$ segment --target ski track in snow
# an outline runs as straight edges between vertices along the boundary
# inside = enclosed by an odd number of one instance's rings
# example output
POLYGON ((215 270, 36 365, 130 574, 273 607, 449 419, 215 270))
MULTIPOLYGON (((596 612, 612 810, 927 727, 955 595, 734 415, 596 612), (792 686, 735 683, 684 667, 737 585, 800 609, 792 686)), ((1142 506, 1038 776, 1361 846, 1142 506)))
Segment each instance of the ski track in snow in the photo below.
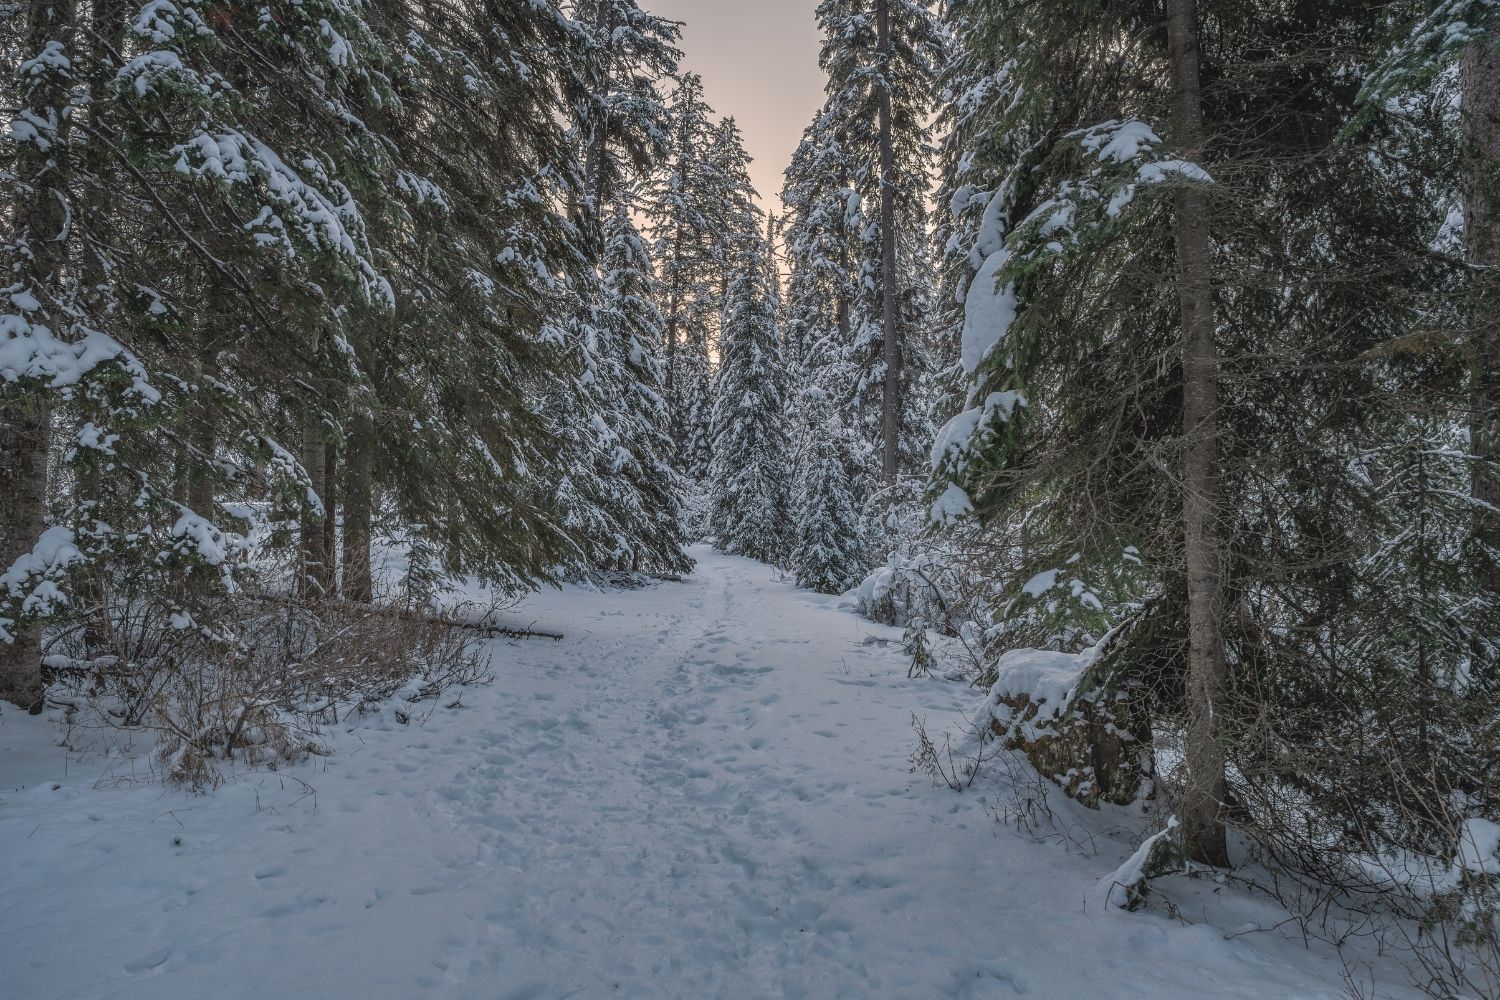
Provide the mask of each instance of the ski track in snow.
POLYGON ((635 591, 546 593, 530 599, 516 617, 568 633, 565 642, 499 642, 493 685, 463 692, 463 707, 402 727, 385 712, 339 734, 337 755, 294 770, 316 793, 276 773, 253 772, 198 798, 148 782, 110 783, 65 762, 49 723, 5 714, 0 734, 0 995, 11 1000, 275 998, 739 998, 780 997, 1339 998, 1339 961, 1270 933, 1227 940, 1210 922, 1186 926, 1157 915, 1084 912, 1092 883, 1131 851, 1123 840, 1090 859, 997 825, 978 793, 955 794, 907 771, 913 712, 940 733, 980 699, 960 683, 906 680, 898 630, 873 625, 780 582, 768 567, 698 549, 699 569, 688 581, 635 591))

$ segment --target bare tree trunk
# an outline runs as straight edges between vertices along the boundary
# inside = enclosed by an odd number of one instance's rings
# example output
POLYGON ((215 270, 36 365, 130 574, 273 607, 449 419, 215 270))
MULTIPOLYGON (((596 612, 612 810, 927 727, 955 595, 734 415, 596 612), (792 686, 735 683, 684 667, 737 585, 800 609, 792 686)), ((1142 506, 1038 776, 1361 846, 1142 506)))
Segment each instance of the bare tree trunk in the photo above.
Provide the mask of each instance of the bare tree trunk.
POLYGON ((464 565, 463 552, 463 542, 460 518, 456 511, 451 513, 446 528, 446 542, 443 565, 446 572, 453 575, 459 575, 463 570, 464 565))
POLYGON ((324 458, 324 482, 326 493, 324 497, 325 515, 322 520, 322 534, 320 556, 324 571, 325 592, 330 596, 338 596, 337 565, 337 513, 340 500, 338 486, 338 453, 336 445, 330 442, 325 445, 324 458))
POLYGON ((677 376, 680 312, 683 307, 683 290, 681 286, 680 256, 683 252, 684 232, 679 216, 674 222, 673 239, 670 255, 672 262, 672 278, 670 283, 666 330, 664 395, 667 407, 668 432, 672 440, 675 463, 679 469, 686 468, 684 419, 678 396, 677 376))
POLYGON ((1500 214, 1493 209, 1500 177, 1500 48, 1488 40, 1471 45, 1464 53, 1461 67, 1462 105, 1467 137, 1465 212, 1466 257, 1478 286, 1471 315, 1471 351, 1470 450, 1472 455, 1471 492, 1475 502, 1473 537, 1486 551, 1486 583, 1491 593, 1500 592, 1500 312, 1500 214))
MULTIPOLYGON (((172 499, 200 517, 212 520, 214 516, 215 488, 212 463, 217 447, 216 407, 209 401, 206 373, 212 364, 211 340, 217 332, 211 317, 197 331, 198 353, 194 363, 196 390, 194 400, 186 413, 188 424, 176 449, 176 475, 172 499)), ((204 595, 211 586, 212 575, 200 572, 191 572, 173 582, 171 590, 181 599, 204 595)), ((207 299, 211 303, 219 301, 215 283, 209 279, 207 299)))
MULTIPOLYGON (((300 461, 309 478, 310 488, 324 508, 321 515, 314 513, 310 506, 304 509, 300 529, 300 591, 305 598, 317 598, 329 594, 328 577, 329 567, 324 560, 324 519, 333 515, 329 507, 326 477, 326 449, 321 416, 312 398, 302 400, 302 435, 300 461)), ((314 333, 310 355, 315 358, 317 354, 317 337, 314 333)))
MULTIPOLYGON (((1184 185, 1175 196, 1175 222, 1184 365, 1184 545, 1189 607, 1189 653, 1187 695, 1187 778, 1181 806, 1185 845, 1192 860, 1221 867, 1228 864, 1223 806, 1226 788, 1221 706, 1228 676, 1221 622, 1221 559, 1219 533, 1222 505, 1218 465, 1218 371, 1211 264, 1211 244, 1208 203, 1200 186, 1184 185)), ((1198 30, 1195 0, 1169 0, 1167 7, 1170 55, 1179 146, 1185 158, 1200 159, 1204 149, 1198 30)))
POLYGON ((881 77, 878 116, 881 200, 880 215, 882 270, 881 280, 882 296, 883 350, 885 366, 882 405, 883 455, 882 471, 887 483, 894 483, 899 470, 901 353, 896 322, 896 257, 894 157, 889 57, 891 48, 888 0, 876 0, 877 40, 881 77))
POLYGON ((343 530, 343 593, 348 600, 369 603, 373 598, 373 582, 371 560, 373 505, 374 423, 371 415, 362 413, 354 417, 349 430, 345 478, 343 530))
MULTIPOLYGON (((20 277, 27 281, 52 317, 61 315, 52 302, 66 277, 65 215, 60 191, 66 186, 61 145, 66 122, 62 115, 67 83, 59 72, 44 72, 22 95, 23 106, 41 113, 57 128, 46 148, 40 141, 21 142, 16 152, 17 199, 15 206, 15 234, 26 246, 20 277)), ((29 394, 0 409, 0 573, 31 551, 44 530, 51 414, 46 392, 36 385, 29 394)), ((0 698, 35 713, 43 708, 43 689, 40 673, 40 628, 10 624, 0 642, 0 698)), ((33 0, 26 8, 26 58, 40 54, 50 41, 72 44, 76 13, 72 0, 33 0)), ((34 315, 33 322, 47 320, 34 315)))
MULTIPOLYGON (((43 531, 47 484, 47 463, 51 415, 45 396, 38 390, 22 401, 0 409, 0 564, 7 569, 29 552, 43 531)), ((13 634, 11 643, 0 641, 0 698, 35 713, 41 711, 43 692, 40 674, 40 629, 35 626, 11 626, 6 629, 13 634)))
MULTIPOLYGON (((196 366, 198 387, 198 395, 192 408, 193 424, 190 434, 192 444, 185 502, 189 508, 202 517, 213 518, 214 485, 211 467, 217 448, 217 435, 216 408, 209 399, 205 376, 209 374, 214 362, 212 340, 218 331, 210 324, 200 331, 201 338, 196 366)), ((211 302, 220 301, 215 284, 211 278, 209 284, 211 302)))

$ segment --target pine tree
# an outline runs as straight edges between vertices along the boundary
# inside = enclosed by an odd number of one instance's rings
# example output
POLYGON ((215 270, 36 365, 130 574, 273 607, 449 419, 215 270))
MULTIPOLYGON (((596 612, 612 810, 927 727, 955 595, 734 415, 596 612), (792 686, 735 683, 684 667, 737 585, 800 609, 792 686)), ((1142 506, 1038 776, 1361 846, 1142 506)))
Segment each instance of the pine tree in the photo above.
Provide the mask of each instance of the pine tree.
POLYGON ((785 369, 781 362, 776 291, 767 278, 769 250, 755 227, 742 234, 742 264, 729 286, 712 423, 714 456, 710 479, 712 486, 710 524, 720 549, 779 565, 785 558, 789 541, 789 486, 786 462, 787 438, 784 422, 785 369))
POLYGON ((939 425, 964 407, 965 377, 959 361, 966 297, 975 275, 1004 235, 1006 198, 998 197, 1002 184, 1024 182, 1024 175, 1011 173, 1019 151, 1037 140, 1015 120, 1008 119, 1006 111, 1015 97, 1013 67, 995 43, 984 19, 979 16, 985 0, 951 0, 944 9, 944 27, 949 35, 949 56, 941 74, 938 125, 939 166, 933 241, 938 278, 932 318, 934 339, 947 349, 934 376, 942 396, 939 425))
POLYGON ((19 112, 9 128, 16 145, 13 170, 5 173, 7 201, 16 210, 5 248, 7 279, 0 315, 0 403, 0 589, 0 698, 39 713, 43 697, 35 606, 48 600, 39 585, 58 560, 38 544, 43 537, 52 410, 45 384, 76 381, 79 358, 71 357, 65 328, 68 293, 64 245, 68 177, 65 171, 69 104, 69 76, 77 35, 74 6, 34 0, 18 16, 22 33, 16 49, 23 58, 8 92, 17 93, 19 112))
POLYGON ((702 425, 695 408, 701 404, 709 377, 708 334, 718 321, 717 281, 711 253, 718 208, 713 202, 712 168, 708 157, 714 129, 710 109, 703 100, 701 78, 686 73, 671 96, 671 150, 667 163, 645 198, 643 206, 653 244, 652 256, 658 267, 658 281, 666 327, 665 358, 668 417, 675 448, 674 464, 686 473, 691 467, 689 438, 692 428, 702 425))
POLYGON ((576 448, 594 451, 595 477, 570 475, 559 492, 573 510, 570 515, 587 567, 615 571, 677 573, 689 566, 683 552, 676 480, 660 437, 667 429, 656 357, 661 319, 649 297, 654 292, 649 259, 625 213, 632 206, 635 184, 650 175, 669 151, 669 114, 660 84, 676 70, 679 25, 642 12, 632 0, 599 0, 581 5, 578 12, 586 25, 586 99, 580 103, 576 131, 587 148, 583 198, 575 214, 598 273, 580 272, 571 277, 580 311, 573 324, 584 368, 582 390, 594 421, 571 428, 576 448))
MULTIPOLYGON (((1480 280, 1476 281, 1472 309, 1474 332, 1470 338, 1471 370, 1469 449, 1473 457, 1470 487, 1474 505, 1473 545, 1489 568, 1483 577, 1490 596, 1500 600, 1500 359, 1500 322, 1493 311, 1500 298, 1500 283, 1490 279, 1500 258, 1500 157, 1500 49, 1492 30, 1464 47, 1461 59, 1461 106, 1465 132, 1464 184, 1465 188, 1465 255, 1480 280)), ((1485 10, 1485 20, 1494 21, 1500 12, 1485 10)), ((1444 32, 1451 37, 1455 32, 1449 27, 1444 32)))
MULTIPOLYGON (((0 29, 4 51, 26 53, 20 75, 0 85, 22 113, 10 130, 0 184, 20 212, 0 222, 10 276, 4 302, 4 432, 27 438, 5 457, 41 454, 66 472, 45 509, 40 480, 20 466, 0 490, 6 508, 4 618, 7 640, 61 614, 87 617, 90 636, 106 596, 153 602, 198 621, 226 591, 203 585, 247 569, 241 513, 260 508, 271 521, 301 522, 299 538, 270 535, 271 550, 297 565, 306 597, 335 591, 336 513, 345 512, 344 590, 358 600, 373 596, 369 550, 382 511, 448 548, 448 565, 518 589, 589 561, 589 516, 620 517, 594 432, 608 412, 588 390, 587 333, 576 322, 599 280, 587 241, 565 212, 583 199, 585 172, 564 125, 590 91, 590 37, 556 5, 305 1, 217 10, 157 3, 38 4, 0 29), (51 445, 25 430, 51 423, 62 432, 51 445)), ((619 398, 645 413, 652 376, 618 339, 619 398)), ((31 703, 36 689, 35 646, 22 641, 14 650, 17 699, 31 703)), ((651 558, 680 566, 656 537, 643 542, 651 558)))
POLYGON ((796 536, 789 563, 798 585, 829 594, 841 594, 858 584, 865 574, 859 551, 859 519, 846 466, 847 441, 834 408, 824 392, 813 388, 803 394, 799 416, 804 420, 809 444, 802 461, 804 471, 797 484, 795 508, 796 536))
POLYGON ((643 176, 650 174, 668 153, 671 137, 671 112, 661 91, 663 82, 674 75, 682 52, 676 47, 681 35, 681 24, 644 12, 634 0, 587 0, 579 5, 578 16, 589 28, 588 55, 588 93, 578 112, 580 139, 587 144, 586 193, 598 226, 610 216, 613 205, 643 176))
MULTIPOLYGON (((1098 636, 1123 623, 1105 660, 1113 675, 1160 686, 1156 710, 1189 738, 1189 771, 1178 776, 1190 816, 1187 847, 1204 861, 1223 861, 1224 799, 1240 803, 1239 819, 1267 841, 1318 855, 1283 811, 1278 788, 1311 788, 1330 830, 1353 821, 1385 843, 1429 846, 1444 826, 1387 799, 1392 773, 1442 775, 1431 788, 1435 801, 1488 800, 1470 752, 1484 738, 1460 721, 1492 681, 1451 683, 1460 660, 1486 679, 1494 674, 1492 623, 1455 584, 1475 571, 1456 558, 1453 510, 1434 501, 1457 472, 1444 442, 1455 428, 1434 428, 1433 404, 1458 413, 1454 254, 1432 250, 1457 195, 1454 123, 1443 84, 1412 100, 1361 107, 1359 65, 1373 65, 1380 32, 1356 5, 1333 4, 1292 14, 1252 4, 1174 4, 1167 37, 1139 10, 1016 3, 955 6, 965 75, 1001 67, 992 125, 960 131, 956 156, 986 194, 983 214, 954 224, 971 255, 962 344, 966 403, 937 438, 935 512, 944 519, 976 517, 983 526, 982 561, 1006 595, 1006 642, 1038 642, 1050 635, 1098 636), (1012 629, 1032 600, 1027 583, 1060 568, 1097 584, 1098 605, 1039 616, 1035 634, 1012 629), (1265 52, 1320 51, 1285 79, 1231 87, 1265 52), (1372 710, 1401 760, 1367 754, 1372 710), (1377 595, 1397 576, 1420 582, 1399 609, 1377 595), (1395 524, 1397 508, 1423 511, 1420 545, 1395 524), (1433 743, 1436 705, 1452 727, 1447 758, 1433 743), (1406 704, 1373 708, 1385 683, 1412 693, 1406 704), (1178 85, 1166 96, 1145 79, 1177 72, 1178 85), (1385 821, 1366 809, 1379 798, 1385 821)), ((971 213, 977 194, 953 189, 954 206, 971 213)))
POLYGON ((620 534, 615 554, 603 564, 606 569, 663 574, 685 573, 692 566, 684 551, 684 531, 662 389, 660 349, 664 323, 656 303, 657 291, 645 242, 635 227, 628 202, 615 208, 606 231, 599 361, 593 372, 594 392, 604 410, 600 473, 616 492, 609 504, 619 511, 620 534))
POLYGON ((828 77, 823 129, 840 143, 853 169, 850 180, 858 198, 859 229, 850 256, 857 295, 851 319, 850 357, 860 371, 850 408, 851 424, 859 430, 869 470, 889 483, 900 472, 913 470, 928 438, 927 420, 914 387, 924 378, 928 361, 916 345, 924 321, 921 297, 929 262, 926 203, 930 170, 929 116, 944 55, 944 38, 928 6, 917 0, 824 0, 816 10, 824 39, 819 62, 828 77))
POLYGON ((852 310, 857 291, 852 264, 856 235, 862 228, 853 181, 855 169, 825 113, 806 128, 786 172, 782 200, 786 210, 785 239, 789 272, 786 340, 791 362, 803 365, 819 341, 826 340, 843 348, 852 343, 852 310))

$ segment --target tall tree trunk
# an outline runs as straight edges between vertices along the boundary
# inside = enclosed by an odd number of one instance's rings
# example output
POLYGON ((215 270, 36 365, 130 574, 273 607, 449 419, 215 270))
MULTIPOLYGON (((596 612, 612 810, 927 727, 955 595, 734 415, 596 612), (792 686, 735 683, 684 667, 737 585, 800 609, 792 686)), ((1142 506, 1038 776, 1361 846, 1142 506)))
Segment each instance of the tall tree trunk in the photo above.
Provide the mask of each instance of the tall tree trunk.
MULTIPOLYGON (((16 154, 15 218, 16 235, 27 251, 19 256, 22 278, 46 312, 30 315, 31 322, 54 322, 62 313, 56 306, 66 275, 65 215, 62 192, 66 185, 63 150, 67 79, 53 68, 22 84, 22 104, 56 128, 51 134, 19 144, 16 154)), ((0 573, 10 569, 18 559, 29 553, 44 530, 51 412, 45 390, 33 383, 28 394, 0 409, 0 573)), ((0 698, 36 713, 43 707, 43 689, 40 673, 40 628, 10 624, 0 642, 0 698)), ((25 58, 36 56, 52 42, 60 42, 71 55, 76 13, 73 0, 33 0, 25 9, 25 58)))
MULTIPOLYGON (((329 508, 326 478, 326 449, 322 418, 314 398, 301 400, 301 463, 309 478, 309 487, 323 507, 322 515, 315 513, 309 504, 304 508, 300 528, 300 592, 306 598, 319 598, 329 594, 328 567, 324 560, 324 519, 333 515, 329 508)), ((316 359, 318 338, 315 333, 311 342, 310 357, 316 359)))
POLYGON ((680 471, 687 467, 685 442, 685 421, 678 389, 678 344, 680 337, 680 312, 684 306, 681 276, 681 257, 685 240, 679 208, 674 214, 672 246, 669 255, 671 274, 667 315, 665 353, 665 378, 664 391, 667 408, 668 432, 672 439, 674 464, 680 471))
POLYGON ((1470 338, 1472 363, 1470 412, 1471 490, 1475 502, 1474 537, 1486 551, 1486 583, 1491 593, 1500 593, 1500 311, 1500 214, 1493 208, 1500 193, 1500 47, 1488 40, 1471 45, 1463 54, 1461 79, 1463 116, 1467 133, 1465 209, 1466 256, 1478 288, 1473 300, 1470 338))
MULTIPOLYGON (((1228 862, 1223 808, 1226 788, 1221 706, 1228 676, 1220 616, 1222 604, 1220 533, 1222 502, 1218 465, 1218 371, 1212 279, 1209 210, 1205 194, 1198 185, 1184 185, 1175 199, 1175 230, 1183 344, 1184 398, 1184 549, 1188 594, 1189 628, 1186 761, 1187 777, 1181 808, 1185 843, 1190 857, 1201 863, 1223 867, 1228 862)), ((1205 147, 1200 76, 1200 55, 1195 0, 1169 0, 1167 7, 1170 55, 1179 146, 1184 158, 1200 160, 1205 147)))
POLYGON ((889 61, 891 46, 888 0, 876 0, 877 39, 880 73, 878 120, 880 171, 881 285, 884 359, 885 365, 882 406, 883 456, 882 470, 887 483, 894 483, 899 469, 899 449, 901 418, 900 385, 902 360, 896 321, 896 253, 894 153, 892 129, 892 105, 889 61))
POLYGON ((450 512, 446 528, 446 542, 443 563, 444 568, 447 573, 456 576, 462 573, 464 565, 463 552, 463 540, 460 516, 456 509, 450 512))
POLYGON ((371 559, 373 500, 374 422, 368 413, 360 413, 352 419, 349 431, 345 470, 343 533, 343 594, 350 601, 369 602, 374 598, 371 559))
MULTIPOLYGON (((8 569, 30 550, 43 532, 47 484, 47 463, 51 419, 50 408, 40 387, 24 399, 0 410, 0 565, 8 569)), ((41 711, 43 692, 40 674, 40 629, 36 626, 8 625, 11 642, 0 641, 0 698, 35 713, 41 711)))
MULTIPOLYGON (((213 518, 214 482, 211 470, 217 447, 217 409, 209 397, 207 382, 215 363, 212 341, 221 331, 214 324, 227 320, 222 314, 212 314, 209 322, 199 331, 200 343, 195 366, 198 388, 192 408, 192 426, 189 432, 190 446, 187 450, 186 491, 183 502, 200 517, 213 518)), ((208 282, 210 308, 222 300, 215 282, 211 277, 208 282)))
POLYGON ((325 445, 324 457, 325 515, 322 520, 322 534, 320 556, 324 571, 324 584, 328 596, 338 596, 337 567, 337 513, 340 501, 338 486, 338 453, 336 445, 330 442, 325 445))

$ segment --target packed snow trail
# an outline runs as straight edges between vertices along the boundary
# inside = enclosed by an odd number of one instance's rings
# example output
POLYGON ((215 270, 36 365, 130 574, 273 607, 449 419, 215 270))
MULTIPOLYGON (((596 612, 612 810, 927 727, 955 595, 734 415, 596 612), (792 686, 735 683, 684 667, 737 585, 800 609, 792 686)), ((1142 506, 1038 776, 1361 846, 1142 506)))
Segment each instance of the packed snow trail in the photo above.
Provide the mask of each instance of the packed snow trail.
POLYGON ((733 998, 790 997, 1339 998, 1338 960, 1265 933, 1232 939, 1206 921, 1187 926, 1156 915, 1085 912, 1091 886, 1130 850, 1110 840, 1091 858, 997 825, 979 794, 957 794, 907 772, 913 713, 940 731, 977 700, 962 683, 907 680, 897 636, 779 581, 768 567, 698 549, 699 570, 684 583, 602 594, 575 589, 533 597, 519 615, 568 633, 564 642, 498 643, 493 686, 465 691, 461 709, 436 708, 422 726, 396 724, 390 710, 339 735, 337 755, 284 776, 259 771, 199 798, 149 783, 98 781, 99 770, 65 772, 50 725, 6 712, 0 735, 0 995, 12 1000, 279 998, 733 998))

